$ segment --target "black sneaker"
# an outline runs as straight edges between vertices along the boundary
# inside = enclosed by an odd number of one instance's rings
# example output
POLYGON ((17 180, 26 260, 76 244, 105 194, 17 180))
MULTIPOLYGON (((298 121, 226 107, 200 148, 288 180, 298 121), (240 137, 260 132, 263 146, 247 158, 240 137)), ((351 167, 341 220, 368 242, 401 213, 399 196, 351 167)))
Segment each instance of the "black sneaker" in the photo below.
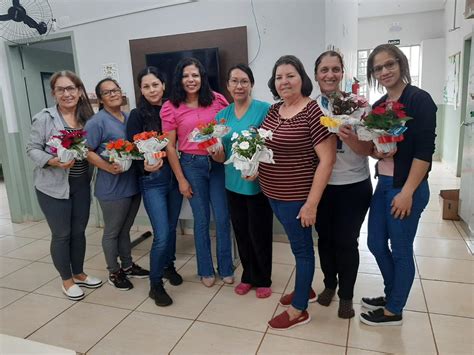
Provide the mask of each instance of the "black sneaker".
POLYGON ((116 288, 124 291, 132 289, 134 287, 132 283, 129 280, 122 269, 121 268, 118 272, 109 274, 108 283, 112 285, 116 288))
POLYGON ((169 295, 167 293, 162 284, 155 284, 151 286, 149 293, 149 297, 155 300, 155 305, 163 307, 168 306, 172 304, 173 302, 169 295))
POLYGON ((142 268, 138 265, 134 263, 132 263, 132 266, 127 269, 124 269, 124 271, 127 276, 127 277, 140 278, 148 278, 149 274, 149 271, 142 268))
POLYGON ((170 284, 174 286, 175 286, 179 285, 183 283, 183 280, 180 274, 178 274, 174 266, 170 266, 172 267, 165 268, 163 276, 163 278, 168 279, 170 284))
POLYGON ((373 311, 368 311, 370 312, 360 314, 360 321, 365 324, 373 326, 387 326, 402 325, 402 314, 398 315, 388 316, 384 314, 384 308, 380 308, 373 311))
POLYGON ((361 301, 361 305, 366 308, 372 310, 376 310, 382 308, 384 308, 386 304, 386 300, 385 297, 379 297, 375 298, 362 298, 361 301))

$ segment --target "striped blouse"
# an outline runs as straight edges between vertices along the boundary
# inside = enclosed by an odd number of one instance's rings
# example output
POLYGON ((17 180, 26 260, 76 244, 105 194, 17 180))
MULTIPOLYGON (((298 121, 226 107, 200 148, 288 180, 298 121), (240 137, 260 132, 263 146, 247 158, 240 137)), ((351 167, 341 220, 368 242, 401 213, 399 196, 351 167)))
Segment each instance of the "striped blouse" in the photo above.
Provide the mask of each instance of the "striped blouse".
MULTIPOLYGON (((87 159, 82 159, 84 160, 76 160, 74 164, 69 170, 69 177, 72 178, 82 177, 83 175, 88 174, 89 165, 87 159)), ((77 128, 65 127, 65 130, 69 132, 80 130, 80 128, 77 128)))
POLYGON ((283 120, 278 112, 282 102, 272 105, 262 124, 261 128, 273 131, 273 139, 266 142, 266 147, 273 149, 275 164, 261 163, 259 167, 259 181, 264 194, 269 198, 286 201, 297 201, 306 200, 310 191, 318 161, 314 148, 332 134, 326 128, 320 124, 321 111, 315 100, 311 100, 303 110, 291 118, 283 120))

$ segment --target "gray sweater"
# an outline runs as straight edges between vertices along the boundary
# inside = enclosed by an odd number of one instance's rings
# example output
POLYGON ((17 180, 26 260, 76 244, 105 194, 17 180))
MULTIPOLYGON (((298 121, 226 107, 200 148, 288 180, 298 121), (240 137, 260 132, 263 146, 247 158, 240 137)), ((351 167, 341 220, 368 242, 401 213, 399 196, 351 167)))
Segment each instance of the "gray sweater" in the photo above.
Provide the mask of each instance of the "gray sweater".
POLYGON ((56 157, 50 152, 50 147, 45 144, 51 136, 60 134, 60 131, 65 129, 56 106, 44 109, 33 117, 30 139, 26 147, 27 154, 35 165, 34 174, 34 184, 36 189, 54 198, 61 199, 69 199, 69 184, 68 179, 69 171, 58 167, 52 167, 47 164, 50 159, 56 157))

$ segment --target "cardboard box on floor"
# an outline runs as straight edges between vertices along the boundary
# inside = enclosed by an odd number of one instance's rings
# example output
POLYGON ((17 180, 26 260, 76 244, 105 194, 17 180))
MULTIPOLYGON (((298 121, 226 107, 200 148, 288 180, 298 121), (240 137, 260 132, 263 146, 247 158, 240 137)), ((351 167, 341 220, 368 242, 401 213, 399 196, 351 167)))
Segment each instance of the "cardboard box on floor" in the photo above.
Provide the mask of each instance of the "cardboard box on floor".
POLYGON ((440 190, 440 200, 442 207, 442 218, 445 220, 461 220, 458 214, 459 196, 459 189, 452 190, 440 190))

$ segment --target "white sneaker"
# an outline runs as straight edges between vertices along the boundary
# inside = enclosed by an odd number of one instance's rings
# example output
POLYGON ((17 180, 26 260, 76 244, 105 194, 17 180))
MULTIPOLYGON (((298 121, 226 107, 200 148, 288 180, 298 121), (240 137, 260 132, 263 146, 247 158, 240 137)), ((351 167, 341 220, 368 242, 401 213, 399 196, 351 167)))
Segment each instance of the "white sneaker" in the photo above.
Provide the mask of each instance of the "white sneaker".
POLYGON ((88 288, 97 288, 101 286, 102 286, 103 281, 98 278, 93 276, 88 275, 85 280, 81 280, 74 278, 73 277, 73 281, 77 284, 76 285, 88 288))
POLYGON ((84 292, 81 290, 79 286, 75 285, 73 285, 66 290, 63 284, 62 286, 62 290, 66 297, 74 301, 78 301, 84 298, 85 296, 84 292))

